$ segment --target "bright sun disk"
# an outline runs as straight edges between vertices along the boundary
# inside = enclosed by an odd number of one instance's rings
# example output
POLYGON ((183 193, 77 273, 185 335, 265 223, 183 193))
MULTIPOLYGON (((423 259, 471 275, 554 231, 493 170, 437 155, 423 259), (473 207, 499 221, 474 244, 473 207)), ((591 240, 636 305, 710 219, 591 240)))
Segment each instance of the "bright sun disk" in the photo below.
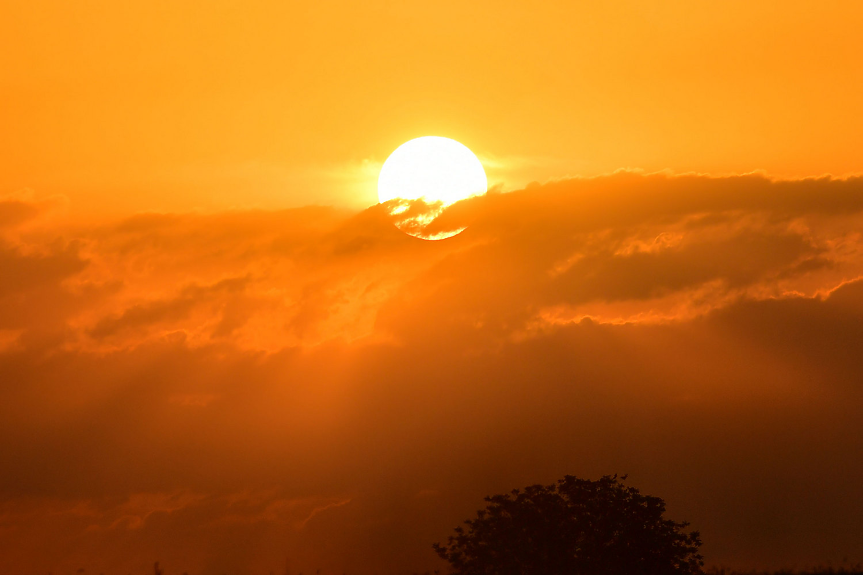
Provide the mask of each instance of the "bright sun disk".
MULTIPOLYGON (((486 192, 488 185, 486 174, 480 161, 466 146, 449 138, 434 136, 425 136, 408 141, 397 148, 385 161, 379 174, 378 185, 379 202, 384 203, 393 200, 422 200, 427 204, 436 206, 435 210, 422 216, 422 224, 427 224, 442 212, 443 208, 456 202, 486 192)), ((409 234, 430 239, 452 236, 460 230, 431 238, 415 230, 417 222, 413 221, 398 227, 409 234)), ((390 214, 400 214, 409 208, 405 202, 392 207, 390 214)))

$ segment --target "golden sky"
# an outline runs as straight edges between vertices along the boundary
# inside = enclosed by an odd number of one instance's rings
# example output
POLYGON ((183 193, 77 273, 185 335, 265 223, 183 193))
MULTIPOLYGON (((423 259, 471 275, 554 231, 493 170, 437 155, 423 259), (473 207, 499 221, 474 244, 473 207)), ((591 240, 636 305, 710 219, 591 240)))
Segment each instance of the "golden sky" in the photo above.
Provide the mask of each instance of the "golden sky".
POLYGON ((863 560, 863 418, 863 177, 863 120, 858 108, 863 86, 863 3, 537 2, 4 2, 0 24, 0 567, 12 573, 149 573, 157 559, 169 574, 336 573, 382 575, 444 568, 431 549, 494 493, 571 474, 589 478, 628 472, 632 484, 667 501, 670 516, 701 530, 708 565, 790 567, 863 560), (439 226, 468 229, 447 241, 425 241, 399 232, 374 194, 379 165, 398 144, 423 134, 453 137, 478 153, 496 189, 446 208, 439 226))
POLYGON ((397 145, 419 135, 442 135, 461 141, 486 160, 491 179, 515 189, 530 181, 608 173, 620 168, 728 173, 764 170, 775 176, 845 175, 859 171, 863 129, 858 96, 863 91, 862 40, 863 5, 855 0, 828 2, 669 2, 347 1, 13 1, 4 2, 0 28, 0 103, 2 191, 27 188, 70 196, 75 210, 83 213, 299 206, 313 204, 363 208, 374 203, 377 167, 397 145))

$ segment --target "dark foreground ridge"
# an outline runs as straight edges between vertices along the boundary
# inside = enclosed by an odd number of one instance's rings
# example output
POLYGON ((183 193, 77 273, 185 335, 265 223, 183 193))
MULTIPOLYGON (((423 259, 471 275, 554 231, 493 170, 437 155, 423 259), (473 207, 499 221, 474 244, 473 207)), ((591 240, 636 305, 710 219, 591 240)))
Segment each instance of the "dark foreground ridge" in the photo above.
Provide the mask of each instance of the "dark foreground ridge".
POLYGON ((788 569, 784 569, 773 571, 761 571, 757 570, 745 571, 723 568, 710 567, 704 572, 708 575, 863 575, 863 565, 853 565, 836 568, 830 567, 818 567, 799 570, 788 569))
MULTIPOLYGON (((836 568, 828 566, 822 566, 798 570, 792 569, 768 570, 738 570, 721 567, 711 567, 704 570, 705 575, 863 575, 863 565, 857 565, 844 566, 836 568)), ((299 572, 295 573, 286 571, 278 575, 350 575, 350 573, 339 573, 316 570, 309 573, 299 572)), ((399 572, 391 575, 446 575, 448 571, 429 571, 399 572)), ((190 575, 187 573, 177 574, 165 571, 156 562, 155 569, 155 575, 190 575)), ((273 570, 268 573, 260 575, 277 575, 273 570)), ((84 569, 79 569, 78 573, 84 573, 84 569)), ((222 575, 235 575, 227 572, 222 575)))

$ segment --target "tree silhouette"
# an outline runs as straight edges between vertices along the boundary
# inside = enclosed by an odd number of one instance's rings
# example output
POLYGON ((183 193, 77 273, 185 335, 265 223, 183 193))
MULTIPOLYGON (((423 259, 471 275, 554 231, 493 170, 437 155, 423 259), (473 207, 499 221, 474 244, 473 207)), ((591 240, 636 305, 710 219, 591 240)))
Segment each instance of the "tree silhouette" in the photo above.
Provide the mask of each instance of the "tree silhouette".
POLYGON ((702 573, 703 560, 698 551, 701 541, 698 531, 684 532, 689 523, 679 523, 663 518, 666 503, 660 498, 642 495, 637 489, 624 485, 625 476, 605 476, 595 482, 568 475, 552 486, 535 485, 506 494, 486 497, 487 507, 478 511, 476 519, 465 521, 467 528, 458 527, 445 544, 434 543, 433 547, 442 558, 449 562, 455 575, 685 575, 702 573))

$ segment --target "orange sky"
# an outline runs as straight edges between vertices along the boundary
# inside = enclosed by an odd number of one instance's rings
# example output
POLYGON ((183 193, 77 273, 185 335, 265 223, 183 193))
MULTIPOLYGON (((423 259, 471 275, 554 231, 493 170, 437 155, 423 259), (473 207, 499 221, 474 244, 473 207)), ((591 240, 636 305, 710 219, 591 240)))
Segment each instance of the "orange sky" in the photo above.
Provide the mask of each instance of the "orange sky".
POLYGON ((150 573, 157 559, 169 574, 280 573, 383 575, 444 568, 430 547, 481 506, 483 496, 572 474, 587 478, 629 472, 631 484, 668 501, 669 516, 701 530, 708 565, 774 568, 863 560, 863 419, 863 207, 861 89, 863 3, 563 3, 466 2, 262 3, 6 2, 0 20, 0 571, 14 573, 150 573), (500 189, 450 206, 434 225, 467 230, 444 241, 425 241, 400 233, 374 195, 377 170, 389 152, 409 138, 430 134, 453 137, 476 151, 500 189))
POLYGON ((364 207, 374 203, 377 166, 400 143, 423 134, 445 135, 463 142, 485 159, 492 179, 515 189, 527 181, 610 172, 619 168, 730 173, 762 169, 777 176, 843 175, 860 171, 863 123, 858 104, 863 82, 861 23, 863 8, 859 2, 601 2, 279 2, 72 1, 5 2, 0 23, 0 126, 0 191, 31 190, 68 195, 81 213, 238 207, 288 207, 312 204, 364 207))

